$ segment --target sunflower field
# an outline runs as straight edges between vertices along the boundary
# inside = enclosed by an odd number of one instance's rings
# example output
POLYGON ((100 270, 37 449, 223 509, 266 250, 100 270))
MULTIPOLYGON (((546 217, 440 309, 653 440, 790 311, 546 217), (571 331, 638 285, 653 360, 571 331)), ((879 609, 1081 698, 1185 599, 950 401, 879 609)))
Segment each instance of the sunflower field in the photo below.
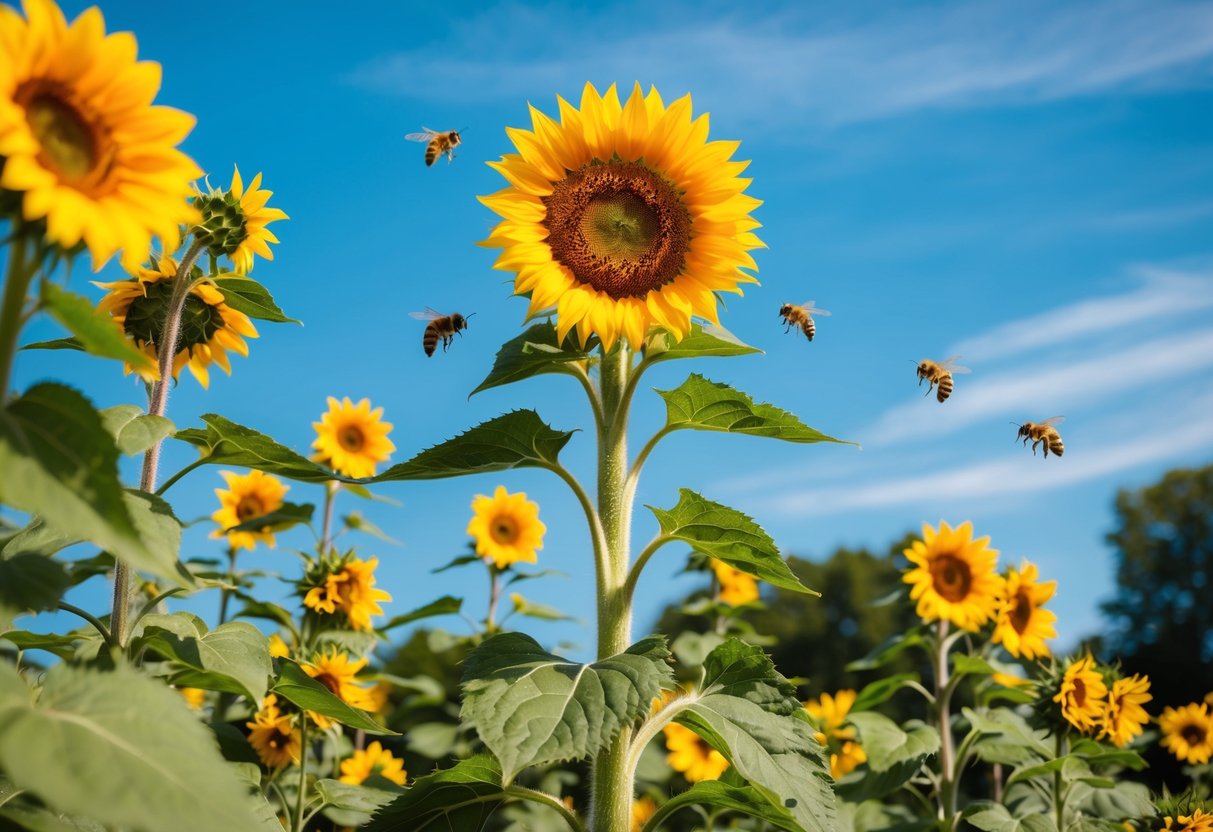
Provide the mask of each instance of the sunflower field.
MULTIPOLYGON (((157 100, 161 65, 139 58, 135 35, 109 31, 97 7, 70 20, 52 0, 25 0, 21 9, 0 5, 0 209, 4 270, 0 336, 0 830, 71 831, 586 830, 984 830, 988 832, 1213 832, 1213 698, 1158 710, 1147 678, 1087 652, 1055 656, 1054 582, 1032 562, 1007 560, 969 521, 929 521, 904 549, 898 586, 876 602, 910 623, 848 666, 870 682, 809 697, 771 661, 772 637, 749 622, 765 587, 819 601, 757 520, 688 488, 637 513, 638 483, 661 441, 679 431, 742 434, 787 443, 787 454, 809 466, 819 445, 856 445, 690 368, 677 386, 652 391, 641 381, 656 364, 761 355, 722 326, 725 297, 756 283, 759 221, 739 142, 715 138, 689 95, 668 101, 655 89, 585 86, 580 98, 530 106, 530 127, 506 127, 512 150, 487 164, 504 181, 479 201, 494 215, 482 240, 518 298, 519 334, 501 345, 475 392, 509 386, 513 406, 481 424, 452 424, 449 440, 422 449, 410 440, 409 413, 387 413, 368 398, 327 395, 327 410, 298 417, 315 435, 303 450, 219 414, 173 408, 173 393, 257 358, 252 342, 293 321, 261 280, 264 271, 286 309, 293 288, 270 267, 290 217, 270 190, 274 172, 234 171, 219 184, 180 149, 195 119, 157 100), (354 506, 392 504, 434 480, 477 475, 466 526, 447 530, 462 552, 429 562, 428 603, 401 610, 380 571, 386 536, 354 506), (593 580, 596 608, 581 613, 593 642, 587 664, 527 634, 525 624, 568 617, 521 590, 557 578, 541 561, 549 524, 578 529, 580 575, 593 580), (91 372, 134 375, 132 401, 100 409, 73 385, 51 378, 14 390, 14 364, 49 350, 94 356, 91 372), (678 631, 639 633, 636 593, 656 555, 681 558, 701 588, 670 612, 678 631), (526 469, 556 477, 578 508, 566 516, 544 509, 512 480, 526 469), (1153 791, 1142 778, 1144 748, 1159 745, 1186 767, 1184 791, 1153 791), (570 401, 556 428, 528 404, 527 380, 563 375, 570 401), (633 403, 651 395, 665 422, 651 437, 628 435, 633 403), (218 487, 206 505, 178 498, 180 481, 211 476, 218 487), (247 559, 286 538, 271 576, 247 559), (77 605, 83 585, 113 587, 109 604, 77 605), (69 290, 72 275, 105 267, 117 278, 69 290), (182 540, 192 524, 208 528, 210 553, 182 540), (646 542, 632 533, 638 513, 657 530, 646 542), (62 337, 33 340, 29 328, 50 322, 62 337), (488 594, 483 609, 463 602, 471 592, 488 594)), ((424 316, 427 354, 456 345, 474 320, 432 312, 424 316)), ((426 131, 427 164, 453 158, 461 135, 426 131)), ((462 398, 423 397, 458 421, 462 398)))

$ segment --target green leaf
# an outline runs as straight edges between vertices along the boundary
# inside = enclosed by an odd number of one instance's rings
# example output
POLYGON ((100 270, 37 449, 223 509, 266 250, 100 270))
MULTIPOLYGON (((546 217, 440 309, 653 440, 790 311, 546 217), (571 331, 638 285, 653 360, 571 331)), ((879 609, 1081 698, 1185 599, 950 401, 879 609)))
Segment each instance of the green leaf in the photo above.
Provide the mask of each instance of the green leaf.
POLYGON ((976 801, 965 808, 962 815, 970 824, 984 832, 1057 832, 1057 827, 1051 815, 1043 814, 1032 814, 1016 817, 1003 805, 986 801, 976 801))
POLYGON ((1146 761, 1136 752, 1128 748, 1119 749, 1097 741, 1083 738, 1077 741, 1071 746, 1071 754, 1085 760, 1094 768, 1101 768, 1105 766, 1118 767, 1126 767, 1139 772, 1147 766, 1146 761))
POLYGON ((703 324, 692 323, 690 333, 681 341, 675 341, 672 335, 666 330, 657 330, 650 336, 645 345, 645 358, 651 363, 673 359, 705 357, 723 357, 753 354, 762 354, 761 350, 743 343, 730 332, 722 327, 708 323, 703 324))
POLYGON ((223 624, 210 632, 202 618, 187 612, 179 612, 170 615, 150 614, 141 619, 141 633, 136 636, 135 645, 148 648, 193 670, 227 678, 236 684, 241 692, 257 705, 263 700, 272 670, 267 637, 248 622, 234 621, 223 624))
POLYGON ((40 649, 51 653, 65 660, 73 658, 76 653, 76 646, 81 640, 81 636, 72 634, 65 635, 52 633, 42 634, 25 631, 10 630, 0 637, 11 642, 22 650, 40 649))
POLYGON ((1159 814, 1152 801, 1149 788, 1143 784, 1121 779, 1112 789, 1092 789, 1089 797, 1078 795, 1077 808, 1099 817, 1112 820, 1151 818, 1159 814))
POLYGON ((144 544, 147 556, 140 559, 127 558, 133 567, 156 575, 182 586, 189 586, 190 580, 178 567, 178 556, 181 543, 182 527, 168 503, 160 497, 130 488, 124 495, 124 501, 144 544))
POLYGON ((380 633, 385 633, 395 628, 419 620, 440 615, 457 614, 461 611, 462 599, 451 596, 444 596, 436 600, 406 613, 394 617, 378 629, 380 633))
POLYGON ((105 672, 59 664, 49 670, 36 703, 12 666, 0 664, 0 766, 18 786, 29 789, 57 812, 86 815, 108 826, 159 832, 169 818, 175 832, 257 832, 263 828, 254 821, 251 802, 243 785, 219 755, 211 732, 190 712, 181 698, 162 684, 124 666, 105 672))
POLYGON ((35 349, 50 350, 60 350, 85 351, 83 344, 77 339, 73 337, 69 337, 30 343, 19 348, 22 350, 31 350, 35 349))
POLYGON ((42 285, 42 304, 47 311, 77 339, 82 349, 97 356, 124 361, 136 369, 152 369, 155 363, 151 357, 137 348, 123 333, 110 314, 99 312, 86 297, 63 289, 53 282, 43 280, 42 285))
POLYGON ((923 636, 917 629, 904 633, 899 633, 892 636, 872 650, 867 656, 846 665, 845 670, 850 672, 877 669, 891 661, 903 652, 907 648, 924 644, 923 636))
POLYGON ((667 430, 685 429, 736 433, 774 438, 801 443, 832 442, 846 444, 857 444, 833 438, 805 425, 794 415, 769 404, 754 402, 752 398, 725 384, 713 382, 697 374, 693 374, 676 389, 656 392, 667 402, 667 430))
POLYGON ((5 800, 4 795, 0 793, 0 817, 13 823, 16 827, 10 827, 0 824, 3 829, 13 828, 27 832, 108 832, 103 825, 91 819, 75 816, 69 816, 54 812, 36 805, 32 805, 19 798, 15 800, 5 800))
POLYGON ((873 712, 849 713, 847 720, 858 729, 860 742, 867 756, 870 770, 881 772, 901 763, 909 761, 917 761, 919 765, 940 749, 940 736, 935 728, 915 720, 906 723, 906 730, 884 715, 873 712))
POLYGON ((260 532, 264 530, 279 532, 300 524, 310 524, 316 506, 309 504, 297 504, 288 502, 271 512, 251 519, 222 531, 226 533, 237 532, 260 532))
POLYGON ((505 797, 500 766, 490 755, 482 754, 460 762, 453 767, 418 778, 406 792, 379 810, 367 825, 361 829, 366 832, 479 832, 505 797))
POLYGON ((555 464, 560 451, 572 436, 572 432, 552 430, 533 410, 517 410, 487 421, 450 440, 421 452, 409 461, 397 464, 370 481, 374 482, 433 479, 471 474, 495 472, 525 467, 545 467, 555 464))
POLYGON ((34 519, 5 542, 0 549, 0 557, 11 557, 18 554, 37 554, 45 556, 52 555, 66 547, 79 542, 79 538, 67 534, 46 524, 43 519, 35 517, 34 519))
POLYGON ((322 482, 347 479, 287 448, 262 433, 235 423, 217 414, 205 414, 201 417, 206 426, 204 429, 187 429, 178 431, 174 437, 198 447, 204 463, 247 467, 295 480, 307 482, 322 482))
POLYGON ((545 652, 535 640, 521 633, 503 633, 488 639, 470 653, 464 666, 462 719, 475 727, 481 739, 501 763, 505 784, 511 782, 520 770, 530 766, 584 758, 596 754, 620 729, 648 711, 653 698, 674 678, 666 661, 669 655, 663 637, 652 636, 642 640, 623 653, 584 666, 545 652))
POLYGON ((903 673, 882 678, 867 685, 860 691, 851 709, 853 713, 869 710, 886 701, 909 683, 918 682, 920 677, 917 673, 903 673))
POLYGON ((64 592, 71 586, 71 579, 62 563, 39 554, 27 553, 0 558, 0 631, 7 629, 13 617, 26 612, 36 612, 55 609, 64 592))
POLYGON ((167 418, 144 413, 142 408, 131 405, 120 405, 100 410, 100 415, 107 430, 113 437, 120 452, 126 455, 136 455, 142 453, 175 431, 175 425, 167 418))
POLYGON ((379 725, 366 712, 352 707, 336 696, 325 686, 308 676, 300 666, 289 659, 279 659, 280 676, 272 688, 272 692, 288 700, 303 709, 314 711, 355 729, 378 735, 396 735, 396 733, 379 725))
POLYGON ((457 556, 445 564, 432 570, 430 574, 437 574, 452 569, 475 563, 484 564, 484 558, 474 554, 469 555, 463 555, 457 556))
POLYGON ((511 593, 511 601, 514 607, 514 613, 539 620, 554 621, 573 621, 577 619, 552 606, 530 601, 519 593, 511 593))
POLYGON ((665 510, 646 505, 657 518, 663 535, 690 544, 693 549, 780 588, 815 595, 821 594, 805 587, 787 565, 771 537, 748 516, 738 511, 706 499, 692 490, 679 489, 679 502, 671 509, 665 510))
POLYGON ((1055 751, 1046 740, 1047 732, 1032 730, 1023 717, 1006 708, 976 710, 965 707, 962 712, 972 729, 978 732, 980 736, 973 746, 974 753, 985 762, 1016 766, 1052 759, 1055 751))
POLYGON ((956 653, 952 655, 953 671, 957 674, 992 675, 998 671, 981 657, 963 653, 956 653))
POLYGON ((589 353, 570 346, 563 347, 558 343, 556 326, 550 322, 543 322, 532 326, 520 335, 504 344, 498 352, 492 368, 488 375, 470 395, 546 373, 564 372, 566 363, 589 359, 589 353))
POLYGON ((287 317, 277 305, 269 292, 261 283, 247 276, 234 273, 219 274, 213 278, 215 287, 223 296, 226 304, 233 309, 243 313, 251 318, 273 322, 296 323, 302 324, 299 320, 287 317))
POLYGON ((325 805, 346 811, 358 812, 369 815, 399 797, 403 790, 391 791, 359 785, 349 784, 334 779, 320 779, 313 785, 325 805))
POLYGON ((708 806, 718 810, 733 811, 758 818, 773 827, 788 832, 803 832, 803 828, 784 807, 771 804, 765 797, 750 786, 731 786, 719 781, 704 781, 695 784, 689 789, 676 795, 661 805, 653 816, 643 828, 644 832, 658 829, 667 818, 682 808, 695 805, 708 806))

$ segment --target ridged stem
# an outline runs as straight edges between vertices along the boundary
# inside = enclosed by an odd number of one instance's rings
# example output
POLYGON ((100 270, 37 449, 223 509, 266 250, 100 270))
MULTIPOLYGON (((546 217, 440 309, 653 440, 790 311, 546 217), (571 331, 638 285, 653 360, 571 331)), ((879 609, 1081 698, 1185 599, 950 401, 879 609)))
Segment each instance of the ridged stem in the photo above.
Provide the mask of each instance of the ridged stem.
POLYGON ((37 264, 27 263, 27 242, 24 236, 15 236, 10 244, 3 297, 0 307, 0 406, 9 400, 12 370, 29 286, 37 269, 37 264))

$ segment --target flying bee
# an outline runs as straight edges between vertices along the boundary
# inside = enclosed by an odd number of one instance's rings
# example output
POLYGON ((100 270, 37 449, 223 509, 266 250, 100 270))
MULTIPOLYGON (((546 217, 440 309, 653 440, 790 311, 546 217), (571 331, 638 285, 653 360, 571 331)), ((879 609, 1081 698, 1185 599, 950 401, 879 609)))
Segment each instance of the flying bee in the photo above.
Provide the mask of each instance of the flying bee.
POLYGON ((1064 453, 1064 444, 1055 426, 1065 420, 1063 416, 1055 416, 1038 423, 1026 422, 1021 425, 1017 423, 1018 429, 1016 439, 1022 438, 1025 446, 1029 440, 1032 440, 1032 451, 1035 456, 1037 444, 1043 444, 1045 459, 1051 452, 1060 458, 1064 453))
POLYGON ((928 380, 928 391, 923 395, 928 395, 937 385, 936 396, 938 402, 942 403, 950 396, 954 388, 953 374, 962 374, 971 372, 969 368, 961 366, 955 363, 961 356, 953 356, 941 362, 924 359, 917 363, 917 375, 920 387, 923 380, 928 380))
POLYGON ((801 305, 785 303, 780 308, 779 313, 785 324, 785 335, 793 326, 799 327, 809 341, 811 342, 815 336, 816 328, 813 315, 824 316, 830 316, 830 311, 814 307, 814 301, 808 301, 801 305))
POLYGON ((468 320, 474 313, 465 317, 458 313, 444 315, 428 307, 425 311, 409 313, 411 318, 428 321, 423 336, 423 349, 428 358, 432 356, 440 339, 443 346, 443 352, 447 351, 456 334, 467 328, 468 320))
POLYGON ((460 133, 454 130, 448 131, 436 131, 423 127, 424 132, 408 134, 404 137, 408 140, 427 143, 425 162, 427 166, 432 166, 436 159, 445 153, 450 164, 454 157, 454 148, 461 143, 460 133))

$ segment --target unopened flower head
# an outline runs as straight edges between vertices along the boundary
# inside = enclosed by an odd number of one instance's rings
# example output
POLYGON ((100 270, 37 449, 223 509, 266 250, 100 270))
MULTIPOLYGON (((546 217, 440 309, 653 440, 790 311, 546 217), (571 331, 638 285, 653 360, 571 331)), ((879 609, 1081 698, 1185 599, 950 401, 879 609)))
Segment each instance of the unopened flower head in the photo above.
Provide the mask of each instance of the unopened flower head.
POLYGON ((268 244, 279 242, 276 236, 267 228, 268 224, 289 218, 281 209, 267 207, 267 203, 273 192, 260 188, 262 176, 259 172, 246 189, 239 171, 235 167, 230 187, 197 194, 193 202, 202 216, 194 231, 196 238, 207 246, 208 252, 216 258, 226 256, 230 259, 238 273, 246 274, 253 268, 255 255, 272 261, 274 253, 268 244))

